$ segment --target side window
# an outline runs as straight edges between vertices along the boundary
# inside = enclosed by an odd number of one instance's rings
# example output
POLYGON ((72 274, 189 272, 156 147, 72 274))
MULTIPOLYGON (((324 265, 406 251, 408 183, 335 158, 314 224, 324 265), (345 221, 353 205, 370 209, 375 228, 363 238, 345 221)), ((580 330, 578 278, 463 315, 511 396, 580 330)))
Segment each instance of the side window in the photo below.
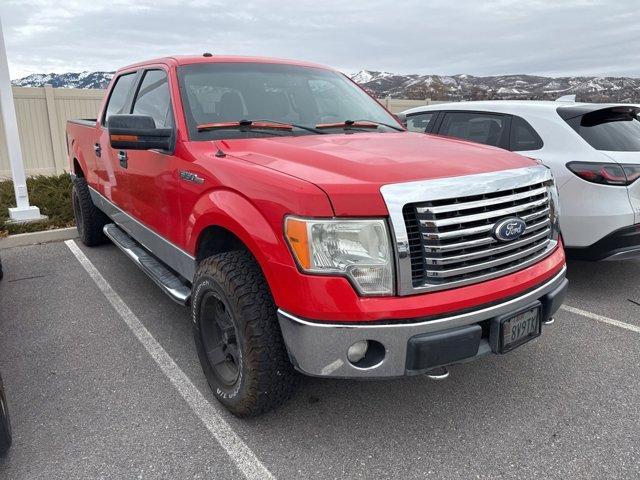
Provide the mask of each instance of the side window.
POLYGON ((129 113, 125 111, 127 98, 136 76, 135 72, 119 76, 111 92, 106 109, 103 122, 106 125, 110 116, 114 114, 118 114, 129 113))
POLYGON ((143 79, 138 90, 134 104, 132 113, 140 115, 148 115, 152 117, 157 128, 165 128, 173 126, 173 120, 168 82, 166 73, 161 70, 150 70, 145 72, 143 79))
POLYGON ((543 148, 543 141, 530 124, 522 118, 514 115, 512 118, 510 138, 510 150, 515 151, 522 151, 537 150, 543 148))
POLYGON ((416 114, 408 115, 406 121, 407 125, 407 129, 412 132, 425 133, 430 124, 435 118, 437 112, 425 112, 416 114))
POLYGON ((462 112, 448 112, 445 115, 438 133, 444 135, 463 139, 478 143, 499 147, 506 146, 507 142, 506 136, 508 116, 488 113, 462 112))

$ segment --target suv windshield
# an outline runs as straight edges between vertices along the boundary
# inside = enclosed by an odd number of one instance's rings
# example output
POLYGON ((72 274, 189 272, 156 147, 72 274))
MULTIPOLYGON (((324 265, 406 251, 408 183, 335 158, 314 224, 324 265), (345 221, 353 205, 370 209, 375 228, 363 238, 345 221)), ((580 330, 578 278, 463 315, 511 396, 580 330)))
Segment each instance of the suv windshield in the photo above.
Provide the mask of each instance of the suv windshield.
POLYGON ((379 104, 341 74, 326 69, 280 64, 246 63, 214 63, 187 65, 179 68, 178 75, 191 140, 207 140, 225 138, 244 138, 248 136, 283 135, 310 135, 326 132, 330 133, 389 132, 401 129, 399 123, 379 104), (198 126, 242 121, 286 123, 294 127, 288 131, 283 129, 277 132, 256 128, 198 128, 198 126), (348 121, 354 122, 365 121, 376 123, 375 128, 359 128, 357 123, 344 125, 348 121), (324 132, 313 131, 319 124, 324 132))
POLYGON ((595 111, 573 118, 567 119, 567 123, 586 141, 596 150, 607 151, 619 151, 636 152, 640 151, 640 123, 635 109, 613 107, 595 111))

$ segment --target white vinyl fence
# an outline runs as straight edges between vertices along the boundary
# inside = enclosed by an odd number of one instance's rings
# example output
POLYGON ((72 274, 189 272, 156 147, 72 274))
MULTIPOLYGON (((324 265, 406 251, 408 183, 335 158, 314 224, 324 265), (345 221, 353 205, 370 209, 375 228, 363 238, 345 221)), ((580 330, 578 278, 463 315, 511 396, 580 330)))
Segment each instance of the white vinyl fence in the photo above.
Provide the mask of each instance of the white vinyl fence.
MULTIPOLYGON (((75 89, 53 88, 48 85, 41 88, 31 88, 13 87, 14 97, 19 128, 20 139, 27 176, 60 174, 68 170, 65 128, 66 120, 76 118, 95 118, 106 90, 75 89)), ((394 114, 406 109, 434 102, 427 100, 415 100, 386 98, 378 100, 394 114)), ((0 178, 11 178, 11 173, 4 133, 0 137, 0 178)), ((0 118, 0 133, 4 127, 0 118)))
MULTIPOLYGON (((14 98, 23 157, 27 175, 48 175, 62 173, 68 169, 66 160, 65 125, 67 120, 73 118, 95 118, 105 92, 104 90, 75 89, 55 89, 50 86, 39 88, 31 88, 13 87, 14 98)), ((11 173, 4 133, 0 137, 0 178, 11 178, 11 173)), ((0 118, 0 129, 4 128, 0 118)))

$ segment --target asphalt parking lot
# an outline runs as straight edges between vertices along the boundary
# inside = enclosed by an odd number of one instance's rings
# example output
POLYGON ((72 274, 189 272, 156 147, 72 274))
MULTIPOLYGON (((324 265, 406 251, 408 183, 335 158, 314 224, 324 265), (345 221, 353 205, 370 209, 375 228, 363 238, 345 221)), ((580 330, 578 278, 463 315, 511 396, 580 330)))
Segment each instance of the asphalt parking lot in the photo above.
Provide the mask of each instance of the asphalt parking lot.
POLYGON ((538 339, 509 354, 451 368, 451 378, 437 383, 423 377, 373 382, 305 379, 295 398, 277 411, 255 419, 239 420, 223 411, 210 393, 194 350, 188 310, 176 305, 112 245, 80 250, 89 262, 83 266, 69 246, 62 242, 1 251, 6 278, 0 284, 0 369, 5 381, 14 431, 14 445, 7 458, 0 461, 0 479, 150 478, 323 478, 640 478, 640 262, 590 264, 577 262, 569 264, 570 293, 564 309, 538 339))

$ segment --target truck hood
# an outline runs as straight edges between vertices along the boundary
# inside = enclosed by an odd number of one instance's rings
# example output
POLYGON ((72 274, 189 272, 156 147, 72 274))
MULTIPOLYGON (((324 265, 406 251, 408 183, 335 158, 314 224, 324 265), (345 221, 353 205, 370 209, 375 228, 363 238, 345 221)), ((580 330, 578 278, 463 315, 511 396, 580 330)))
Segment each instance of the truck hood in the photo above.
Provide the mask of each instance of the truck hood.
POLYGON ((238 139, 219 141, 220 146, 226 153, 313 183, 326 192, 333 206, 336 215, 356 216, 387 215, 387 210, 380 192, 380 187, 385 184, 468 175, 530 166, 536 164, 534 160, 500 149, 454 139, 408 132, 392 133, 368 133, 312 135, 285 137, 238 139))

